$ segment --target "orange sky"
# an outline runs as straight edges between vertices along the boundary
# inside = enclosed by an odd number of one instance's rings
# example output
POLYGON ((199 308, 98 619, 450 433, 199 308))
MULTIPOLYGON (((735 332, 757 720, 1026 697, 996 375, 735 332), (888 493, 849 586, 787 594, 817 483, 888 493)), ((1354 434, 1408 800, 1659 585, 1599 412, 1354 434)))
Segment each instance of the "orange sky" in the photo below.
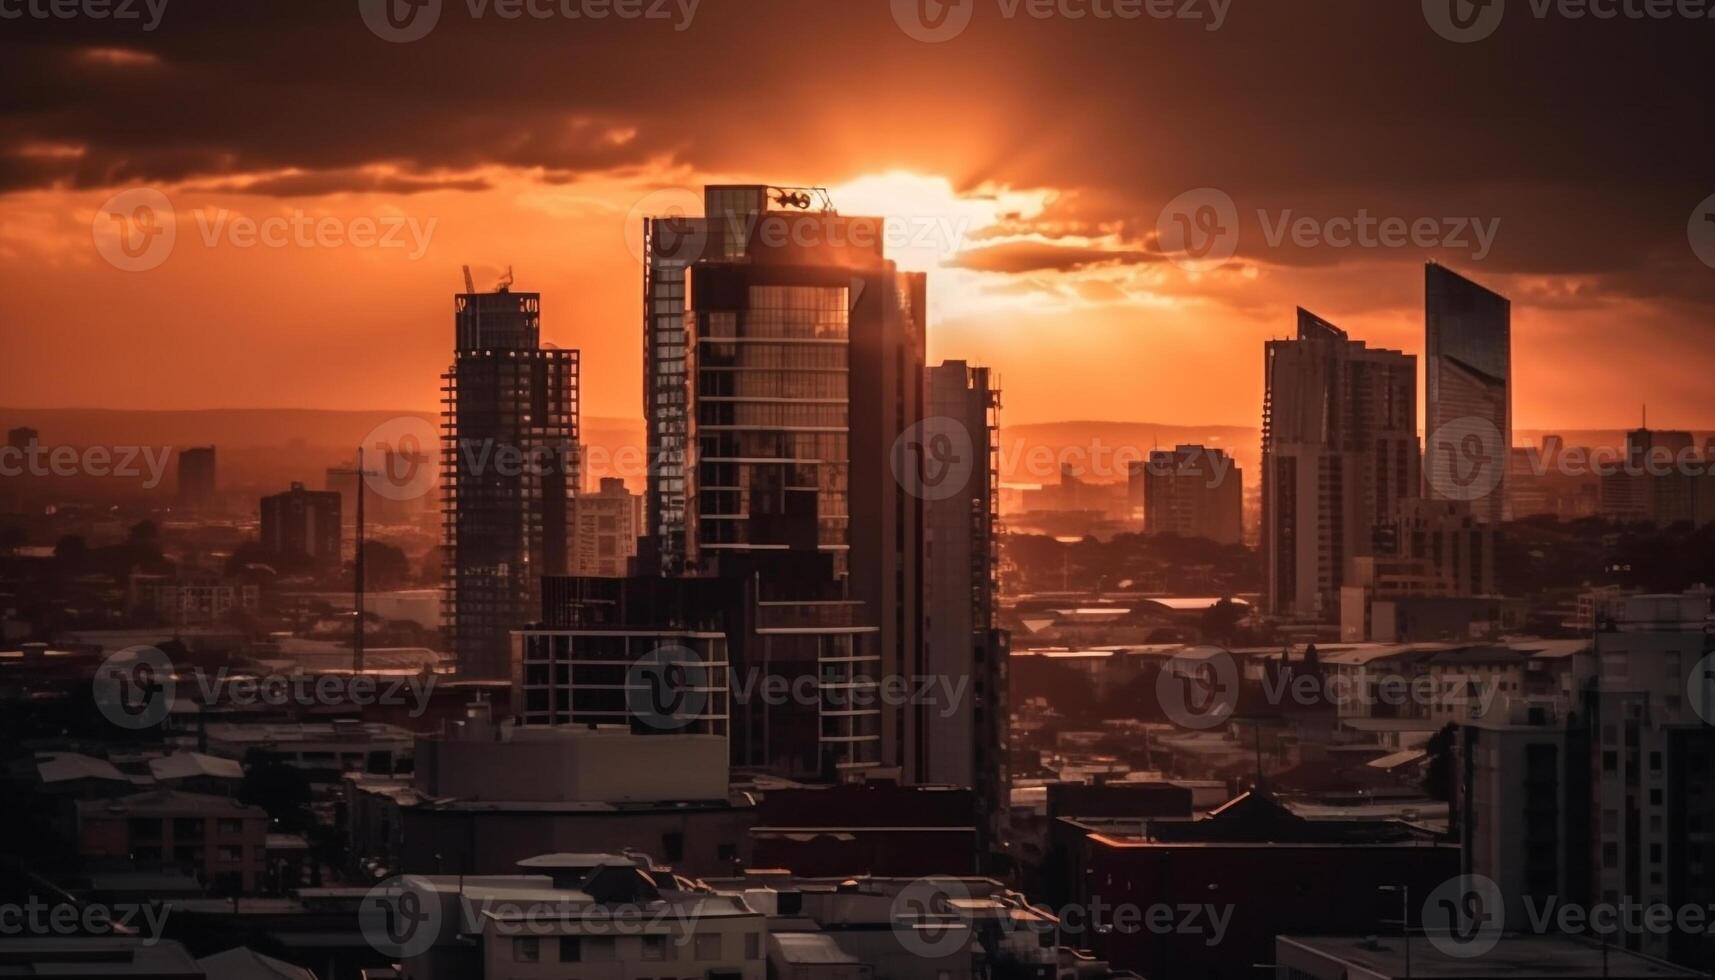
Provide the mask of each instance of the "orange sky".
MULTIPOLYGON (((640 268, 634 250, 638 210, 709 181, 829 185, 841 211, 888 214, 908 242, 901 264, 931 270, 930 358, 965 358, 998 368, 1011 423, 1083 418, 1256 425, 1260 409, 1262 340, 1288 334, 1302 304, 1374 344, 1422 352, 1421 262, 1433 257, 1513 298, 1518 428, 1629 426, 1646 400, 1657 425, 1713 427, 1715 269, 1698 261, 1685 224, 1715 184, 1694 161, 1710 133, 1689 118, 1678 132, 1609 92, 1616 78, 1566 75, 1564 116, 1543 118, 1543 94, 1511 75, 1595 43, 1563 26, 1512 25, 1482 51, 1438 40, 1410 13, 1369 26, 1370 48, 1236 9, 1219 33, 1160 23, 1121 26, 977 19, 964 37, 932 46, 907 38, 884 12, 823 11, 753 0, 748 18, 709 3, 687 31, 645 24, 593 28, 446 22, 421 43, 387 45, 340 15, 295 11, 250 58, 216 47, 264 33, 248 21, 165 19, 150 35, 81 34, 28 23, 0 60, 45 82, 0 118, 0 404, 12 406, 434 408, 451 341, 451 298, 468 263, 485 286, 511 265, 519 288, 542 292, 546 340, 582 350, 585 415, 640 415, 640 268), (1358 216, 1494 221, 1495 243, 1362 248, 1270 238, 1278 222, 1308 216, 1318 224, 1358 216), (1158 219, 1171 198, 1197 187, 1218 187, 1237 204, 1238 254, 1220 267, 1189 268, 1164 257, 1158 219), (106 201, 142 187, 164 194, 176 235, 170 255, 144 272, 115 268, 106 201), (757 11, 798 11, 788 37, 754 37, 757 11), (689 87, 638 74, 650 58, 707 81, 689 87), (250 228, 280 230, 276 245, 245 238, 250 228), (1339 51, 1345 67, 1296 68, 1339 51), (1295 35, 1303 47, 1290 57, 1272 46, 1295 35), (1652 165, 1616 170, 1608 156, 1652 165), (1433 85, 1436 65, 1461 71, 1433 85)), ((1679 63, 1658 50, 1655 71, 1672 77, 1679 63)))

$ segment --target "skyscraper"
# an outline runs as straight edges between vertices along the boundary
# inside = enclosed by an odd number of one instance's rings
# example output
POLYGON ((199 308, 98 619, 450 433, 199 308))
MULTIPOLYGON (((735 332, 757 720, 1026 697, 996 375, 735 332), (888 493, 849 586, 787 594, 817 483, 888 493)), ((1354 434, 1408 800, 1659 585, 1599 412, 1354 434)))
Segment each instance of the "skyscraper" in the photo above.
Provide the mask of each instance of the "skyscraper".
MULTIPOLYGON (((1008 792, 1006 741, 1007 730, 1006 667, 1009 633, 994 626, 999 554, 998 389, 993 386, 989 369, 949 360, 928 371, 928 415, 938 424, 953 426, 969 436, 968 468, 959 467, 965 478, 925 493, 926 555, 925 581, 926 661, 931 675, 969 679, 968 696, 953 705, 918 705, 917 729, 923 733, 925 765, 921 781, 973 788, 982 811, 980 827, 994 835, 1008 792)), ((933 455, 933 445, 921 450, 933 455)))
MULTIPOLYGON (((883 255, 883 220, 804 210, 820 192, 765 190, 784 207, 761 213, 747 228, 742 260, 728 243, 740 224, 713 221, 705 258, 690 267, 688 331, 695 369, 688 379, 689 450, 685 474, 685 568, 719 575, 725 558, 778 551, 810 551, 830 556, 834 574, 879 630, 879 676, 923 676, 921 573, 922 500, 907 493, 888 466, 894 445, 922 417, 926 283, 922 273, 901 272, 883 255)), ((914 780, 925 766, 916 720, 903 704, 880 711, 882 764, 914 780)))
POLYGON ((1512 442, 1510 300, 1433 262, 1426 266, 1425 295, 1426 323, 1426 463, 1427 497, 1439 500, 1470 500, 1479 521, 1496 522, 1506 518, 1505 474, 1512 442))
POLYGON ((178 454, 177 469, 177 498, 179 507, 194 511, 207 509, 214 504, 217 492, 216 447, 211 446, 180 449, 178 454))
POLYGON ((511 676, 511 631, 535 618, 540 607, 540 576, 565 573, 568 559, 568 503, 577 487, 579 352, 540 346, 540 294, 512 292, 506 285, 492 293, 462 293, 455 297, 455 360, 443 379, 444 433, 442 462, 447 623, 462 675, 500 680, 511 676))
POLYGON ((1266 570, 1266 609, 1276 615, 1327 621, 1338 615, 1340 588, 1347 577, 1349 559, 1373 554, 1375 529, 1389 519, 1398 501, 1416 495, 1420 479, 1416 421, 1416 357, 1392 350, 1372 349, 1321 318, 1299 309, 1297 338, 1266 342, 1262 462, 1262 544, 1266 570))

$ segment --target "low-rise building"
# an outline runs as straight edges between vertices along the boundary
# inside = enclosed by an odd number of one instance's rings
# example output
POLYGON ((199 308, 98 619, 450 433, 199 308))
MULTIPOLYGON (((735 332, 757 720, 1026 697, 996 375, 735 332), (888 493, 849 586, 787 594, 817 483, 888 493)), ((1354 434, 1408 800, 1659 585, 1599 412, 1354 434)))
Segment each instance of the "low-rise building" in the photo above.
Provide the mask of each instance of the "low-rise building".
POLYGON ((261 884, 269 819, 266 810, 223 797, 167 790, 155 790, 112 799, 79 801, 76 810, 76 841, 83 857, 127 860, 139 870, 182 869, 196 873, 212 891, 227 894, 252 893, 261 884))

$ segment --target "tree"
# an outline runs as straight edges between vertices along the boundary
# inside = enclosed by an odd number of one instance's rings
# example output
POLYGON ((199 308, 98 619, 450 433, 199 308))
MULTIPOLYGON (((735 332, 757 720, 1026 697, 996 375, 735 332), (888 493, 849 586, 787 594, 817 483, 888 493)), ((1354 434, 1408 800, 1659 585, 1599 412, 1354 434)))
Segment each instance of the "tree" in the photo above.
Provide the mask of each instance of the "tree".
POLYGON ((394 588, 408 583, 410 574, 410 563, 402 550, 385 542, 365 542, 363 549, 365 564, 365 580, 367 588, 376 589, 394 588))
POLYGON ((240 790, 240 801, 265 809, 278 828, 286 832, 298 832, 310 826, 311 785, 304 772, 268 753, 254 750, 245 759, 246 772, 240 790))
POLYGON ((1239 623, 1246 616, 1246 610, 1228 598, 1223 598, 1203 612, 1200 626, 1205 640, 1226 645, 1230 645, 1239 623))

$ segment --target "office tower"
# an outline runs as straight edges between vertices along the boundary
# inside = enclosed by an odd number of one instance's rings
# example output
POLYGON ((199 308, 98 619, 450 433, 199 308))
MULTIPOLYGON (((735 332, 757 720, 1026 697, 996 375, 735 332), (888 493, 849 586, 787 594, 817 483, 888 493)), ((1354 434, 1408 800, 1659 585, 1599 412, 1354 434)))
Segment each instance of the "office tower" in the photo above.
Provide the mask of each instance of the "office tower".
POLYGON ((1391 558, 1422 562, 1440 584, 1435 594, 1464 597, 1497 595, 1495 563, 1496 532, 1492 524, 1478 519, 1470 504, 1457 501, 1440 501, 1415 498, 1398 502, 1392 517, 1385 521, 1378 536, 1377 552, 1391 558))
POLYGON ((711 185, 704 189, 704 216, 670 215, 644 218, 644 409, 649 480, 645 506, 645 538, 640 545, 641 564, 647 573, 678 574, 685 570, 687 513, 685 479, 690 436, 685 316, 688 267, 702 259, 735 261, 744 259, 760 216, 786 192, 760 185, 732 186, 711 185))
POLYGON ((322 565, 338 565, 341 555, 341 498, 338 492, 307 490, 302 483, 293 483, 289 491, 261 498, 260 507, 260 536, 263 547, 276 554, 304 557, 322 565))
POLYGON ((1222 544, 1239 544, 1242 540, 1242 472, 1223 450, 1194 445, 1181 445, 1170 451, 1152 451, 1148 460, 1141 464, 1145 514, 1144 529, 1146 533, 1204 538, 1222 544))
POLYGON ((1505 519, 1505 472, 1512 443, 1510 313, 1509 300, 1435 263, 1426 265, 1426 426, 1425 473, 1429 498, 1471 500, 1479 521, 1496 522, 1505 519))
POLYGON ((1715 515, 1699 514, 1698 502, 1701 475, 1692 476, 1697 461, 1695 441, 1690 432, 1640 428, 1627 432, 1624 462, 1600 476, 1599 501, 1601 515, 1618 520, 1651 522, 1662 526, 1684 521, 1696 522, 1715 519, 1715 515))
MULTIPOLYGON (((998 822, 1008 794, 1006 676, 1008 633, 994 626, 998 568, 999 428, 1000 395, 987 368, 972 368, 963 361, 948 361, 928 371, 928 415, 938 425, 949 425, 969 435, 970 457, 957 471, 965 479, 927 494, 924 506, 927 543, 924 592, 926 661, 931 676, 968 679, 967 695, 951 705, 918 705, 918 730, 924 733, 922 782, 973 788, 979 805, 979 826, 991 837, 999 831, 998 822)), ((935 446, 921 447, 934 463, 935 446)))
MULTIPOLYGON (((780 551, 826 555, 833 574, 878 632, 878 663, 865 666, 883 676, 923 676, 921 573, 922 501, 908 493, 888 466, 894 446, 922 417, 926 283, 923 274, 902 272, 883 255, 883 220, 837 214, 818 190, 710 188, 711 207, 726 209, 721 221, 711 218, 703 258, 689 267, 686 340, 694 370, 686 379, 689 435, 684 470, 683 569, 694 574, 722 575, 733 558, 747 568, 756 556, 780 551), (758 202, 778 204, 746 225, 732 216, 758 202), (824 211, 808 211, 816 197, 824 200, 824 211), (721 203, 735 197, 750 204, 721 203)), ((869 739, 865 727, 877 715, 882 739, 880 763, 912 782, 923 772, 922 736, 914 713, 897 706, 836 716, 831 723, 851 727, 855 743, 869 739)), ((678 546, 676 529, 655 534, 666 552, 678 546)), ((665 488, 677 479, 664 467, 651 480, 665 488)), ((821 658, 831 667, 837 656, 830 648, 821 658)))
POLYGON ((177 471, 177 497, 179 506, 192 511, 206 510, 214 504, 217 491, 216 464, 216 450, 214 446, 181 449, 178 454, 177 471))
POLYGON ((1352 558, 1373 554, 1375 529, 1389 518, 1399 501, 1415 495, 1419 485, 1415 357, 1394 350, 1372 349, 1324 320, 1300 308, 1297 338, 1266 342, 1261 537, 1266 570, 1266 609, 1274 615, 1329 621, 1338 615, 1340 590, 1352 558))
POLYGON ((502 680, 511 676, 511 631, 531 621, 538 613, 541 576, 566 572, 568 503, 577 487, 579 352, 540 346, 540 294, 514 292, 504 285, 493 293, 462 293, 455 297, 455 360, 443 379, 443 510, 446 621, 463 676, 502 680))
POLYGON ((642 498, 628 491, 622 478, 601 479, 599 491, 581 493, 571 502, 571 550, 569 569, 570 575, 614 577, 628 575, 630 561, 637 553, 637 542, 642 530, 642 498))

